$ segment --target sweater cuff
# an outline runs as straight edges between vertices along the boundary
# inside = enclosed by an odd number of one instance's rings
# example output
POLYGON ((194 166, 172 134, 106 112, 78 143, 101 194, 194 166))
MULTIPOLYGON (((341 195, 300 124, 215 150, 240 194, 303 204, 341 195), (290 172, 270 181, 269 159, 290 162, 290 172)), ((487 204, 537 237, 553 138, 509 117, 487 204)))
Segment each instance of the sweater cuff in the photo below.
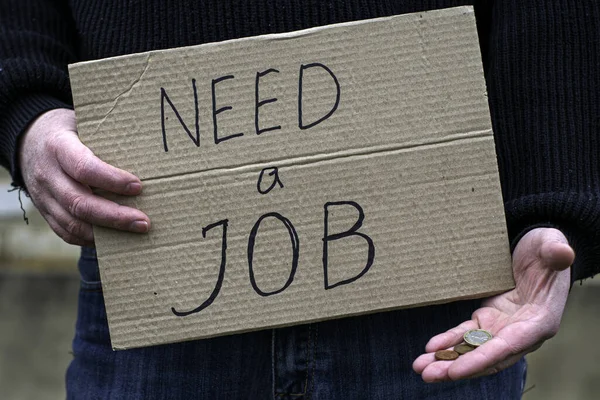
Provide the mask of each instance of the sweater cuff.
POLYGON ((35 93, 21 97, 15 101, 7 111, 2 122, 5 137, 3 145, 5 153, 4 156, 8 159, 10 172, 13 186, 24 188, 24 184, 18 160, 18 156, 19 140, 28 127, 38 116, 47 111, 60 108, 64 108, 73 109, 73 106, 47 94, 40 94, 35 93))

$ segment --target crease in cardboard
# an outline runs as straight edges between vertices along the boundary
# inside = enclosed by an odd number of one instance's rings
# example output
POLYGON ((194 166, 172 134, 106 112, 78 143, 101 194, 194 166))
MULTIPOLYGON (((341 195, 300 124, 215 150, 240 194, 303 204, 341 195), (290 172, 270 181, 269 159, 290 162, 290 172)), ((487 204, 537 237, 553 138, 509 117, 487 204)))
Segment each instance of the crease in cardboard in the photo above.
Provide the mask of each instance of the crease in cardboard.
POLYGON ((111 107, 104 116, 98 123, 94 133, 97 133, 100 129, 102 125, 110 115, 117 106, 120 99, 128 97, 134 89, 141 81, 144 76, 148 70, 151 56, 151 54, 147 54, 144 64, 144 68, 140 74, 131 84, 127 89, 122 92, 118 94, 112 102, 113 103, 111 107))
POLYGON ((233 166, 209 168, 198 170, 193 170, 183 173, 160 175, 142 179, 143 182, 147 182, 190 175, 209 174, 218 174, 232 172, 242 172, 246 170, 253 170, 259 168, 264 168, 264 165, 273 164, 277 164, 278 167, 285 166, 307 165, 320 162, 341 160, 347 158, 368 156, 383 153, 397 153, 409 151, 417 151, 431 147, 457 142, 492 138, 493 134, 491 129, 479 131, 475 131, 450 135, 439 139, 427 142, 411 143, 402 144, 398 143, 382 146, 375 146, 353 149, 347 149, 336 152, 307 154, 300 156, 266 160, 256 163, 233 166))
MULTIPOLYGON (((182 197, 188 196, 182 193, 183 187, 189 192, 188 183, 194 189, 194 185, 201 186, 190 182, 202 182, 212 187, 217 178, 227 178, 231 176, 247 175, 259 172, 264 165, 257 165, 254 170, 238 170, 218 171, 218 173, 206 173, 202 172, 191 175, 186 174, 182 176, 153 181, 152 186, 157 187, 164 185, 168 185, 172 191, 182 197)), ((134 251, 125 247, 119 250, 113 249, 109 255, 104 256, 104 260, 119 260, 126 254, 133 255, 137 254, 141 255, 148 251, 158 253, 162 250, 168 249, 174 252, 188 248, 197 241, 197 237, 187 240, 173 236, 168 236, 157 241, 149 235, 147 241, 137 243, 137 249, 134 251)), ((447 188, 451 188, 464 181, 473 182, 484 180, 493 175, 494 171, 474 169, 463 175, 456 175, 456 171, 445 171, 449 176, 442 180, 437 177, 424 177, 418 181, 418 186, 430 186, 435 185, 441 188, 441 193, 447 193, 447 188)), ((339 164, 350 165, 356 165, 359 160, 370 161, 374 164, 379 163, 379 159, 402 154, 404 150, 377 153, 373 158, 366 158, 360 155, 353 157, 332 160, 326 159, 317 161, 309 164, 293 165, 286 166, 285 173, 289 175, 293 171, 306 167, 322 171, 339 164)), ((244 241, 245 235, 235 231, 230 227, 228 242, 244 241)), ((447 238, 456 243, 463 243, 463 236, 450 231, 447 238)), ((492 140, 491 136, 476 139, 482 148, 492 140)), ((447 147, 445 154, 452 153, 450 146, 457 146, 460 142, 451 142, 443 145, 437 149, 447 147)), ((116 196, 116 200, 132 201, 131 198, 116 196)), ((458 255, 455 249, 451 247, 449 255, 458 255)), ((479 192, 482 188, 473 183, 471 186, 479 192)), ((404 241, 410 237, 419 237, 418 232, 416 236, 404 235, 404 241)), ((454 275, 461 270, 454 264, 454 275)), ((157 196, 153 187, 149 197, 157 196)), ((207 192, 211 192, 210 187, 203 187, 207 192)), ((248 176, 242 176, 242 181, 247 180, 248 176)), ((468 190, 467 196, 471 196, 472 192, 468 190)), ((501 200, 499 195, 495 200, 499 202, 501 200)), ((134 234, 126 234, 132 237, 138 237, 134 234)), ((348 181, 350 185, 355 181, 348 181)), ((454 198, 455 202, 461 198, 454 198)), ((492 236, 498 235, 495 231, 492 236)), ((423 246, 424 251, 429 250, 423 246)), ((484 152, 483 157, 487 156, 484 152)))
MULTIPOLYGON (((107 100, 100 102, 96 100, 86 101, 77 101, 77 108, 81 110, 91 106, 96 107, 105 105, 108 103, 115 103, 118 99, 120 97, 127 92, 130 92, 134 85, 140 81, 148 69, 151 56, 156 52, 154 51, 148 51, 150 52, 137 53, 126 56, 119 56, 103 59, 102 60, 113 60, 123 57, 128 57, 132 56, 138 58, 143 58, 145 59, 142 71, 138 78, 134 78, 131 84, 113 99, 107 100)), ((73 74, 73 68, 77 69, 80 66, 89 63, 95 63, 101 60, 90 60, 74 64, 69 64, 68 68, 71 75, 73 74)))

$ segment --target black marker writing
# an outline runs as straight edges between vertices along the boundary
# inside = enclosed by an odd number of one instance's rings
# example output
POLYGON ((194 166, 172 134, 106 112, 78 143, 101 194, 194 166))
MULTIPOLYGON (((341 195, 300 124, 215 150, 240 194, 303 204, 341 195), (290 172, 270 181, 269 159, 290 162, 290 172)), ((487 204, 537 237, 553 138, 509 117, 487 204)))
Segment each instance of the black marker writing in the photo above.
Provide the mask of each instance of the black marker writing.
POLYGON ((255 87, 255 129, 257 135, 267 132, 281 129, 281 126, 279 125, 267 128, 260 129, 259 124, 259 108, 266 104, 272 103, 277 101, 277 98, 272 98, 266 99, 261 101, 259 95, 259 81, 261 77, 265 76, 270 73, 280 73, 275 69, 271 68, 262 72, 258 72, 256 76, 255 87))
POLYGON ((340 85, 337 78, 333 72, 328 67, 323 64, 319 63, 312 63, 305 65, 301 65, 299 75, 298 104, 298 121, 300 129, 305 130, 315 126, 319 124, 329 118, 337 109, 339 105, 341 92, 340 85), (333 79, 335 83, 337 91, 336 96, 336 100, 334 105, 332 109, 325 115, 319 119, 311 123, 305 125, 303 119, 302 113, 303 97, 303 81, 304 71, 310 68, 314 68, 319 67, 323 69, 328 72, 333 79))
POLYGON ((215 144, 219 144, 221 142, 238 137, 243 135, 243 133, 238 133, 223 137, 219 137, 218 134, 217 115, 225 111, 232 109, 232 106, 225 106, 217 109, 216 100, 216 84, 225 80, 234 79, 234 75, 228 75, 212 80, 212 103, 213 113, 214 139, 215 144))
POLYGON ((197 313, 211 305, 218 295, 223 283, 226 266, 227 235, 228 220, 223 220, 209 225, 203 228, 202 233, 203 238, 206 238, 206 233, 210 230, 218 226, 222 226, 221 262, 220 266, 219 273, 215 287, 208 299, 195 309, 188 311, 178 311, 172 306, 171 311, 177 316, 182 317, 197 313))
POLYGON ((263 195, 269 193, 277 184, 281 188, 285 187, 284 186, 280 179, 277 167, 271 167, 261 170, 257 184, 257 189, 259 193, 263 195), (273 178, 272 182, 268 188, 263 191, 262 186, 265 171, 271 171, 266 175, 274 177, 273 178))
POLYGON ((177 109, 166 93, 165 89, 161 87, 161 122, 164 150, 164 151, 168 153, 167 136, 166 137, 164 101, 166 100, 187 134, 198 148, 200 145, 199 117, 198 102, 198 98, 196 84, 196 80, 192 78, 192 84, 194 96, 195 112, 195 138, 192 134, 180 115, 177 109))
POLYGON ((290 286, 294 278, 298 266, 299 252, 299 239, 296 230, 291 222, 280 214, 275 212, 271 212, 263 215, 256 222, 251 231, 248 243, 248 261, 250 281, 253 288, 259 295, 264 297, 273 295, 282 292, 290 286), (291 240, 293 256, 292 257, 292 266, 289 277, 287 281, 282 288, 271 292, 265 292, 258 288, 254 275, 253 264, 253 258, 255 241, 261 222, 267 217, 273 217, 282 222, 288 231, 291 240))
POLYGON ((324 206, 324 227, 323 248, 323 257, 324 285, 326 290, 351 283, 357 280, 367 273, 373 264, 375 253, 375 247, 372 239, 368 236, 358 231, 364 220, 364 212, 361 206, 357 203, 353 201, 342 201, 338 202, 327 202, 324 206), (328 279, 328 248, 329 242, 342 239, 351 236, 358 236, 364 239, 368 245, 367 263, 361 272, 354 277, 330 285, 328 279), (329 207, 338 206, 345 206, 343 205, 351 206, 358 210, 359 214, 357 222, 347 231, 335 234, 329 234, 328 230, 329 224, 329 207))

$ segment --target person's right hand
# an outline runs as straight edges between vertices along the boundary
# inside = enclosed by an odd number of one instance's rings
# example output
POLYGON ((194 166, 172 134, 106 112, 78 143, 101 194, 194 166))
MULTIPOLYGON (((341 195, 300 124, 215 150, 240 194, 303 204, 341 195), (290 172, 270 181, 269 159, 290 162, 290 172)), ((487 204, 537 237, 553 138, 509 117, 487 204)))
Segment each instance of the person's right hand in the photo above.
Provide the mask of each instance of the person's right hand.
POLYGON ((92 225, 96 225, 134 232, 143 233, 148 232, 150 225, 149 218, 142 212, 136 209, 122 206, 92 193, 91 187, 123 195, 138 195, 141 191, 141 181, 133 174, 116 168, 102 161, 80 142, 76 131, 75 116, 73 110, 57 109, 46 112, 36 119, 28 128, 21 139, 19 150, 19 163, 25 186, 33 202, 55 233, 68 243, 86 246, 94 246, 92 225))

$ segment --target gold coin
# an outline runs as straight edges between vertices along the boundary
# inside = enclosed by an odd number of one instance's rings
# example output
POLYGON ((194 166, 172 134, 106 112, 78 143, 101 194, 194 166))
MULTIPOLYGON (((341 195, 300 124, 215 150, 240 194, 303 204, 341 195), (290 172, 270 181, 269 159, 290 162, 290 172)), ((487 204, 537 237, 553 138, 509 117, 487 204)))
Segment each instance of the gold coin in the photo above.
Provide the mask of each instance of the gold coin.
POLYGON ((462 343, 454 347, 454 351, 461 355, 465 354, 475 349, 473 347, 466 343, 462 343))
POLYGON ((483 344, 488 341, 493 337, 491 333, 485 330, 481 329, 476 329, 474 330, 470 330, 465 333, 463 337, 465 342, 473 347, 477 347, 483 344))
POLYGON ((440 350, 435 353, 435 358, 438 360, 453 360, 458 359, 459 355, 456 351, 450 350, 440 350))

